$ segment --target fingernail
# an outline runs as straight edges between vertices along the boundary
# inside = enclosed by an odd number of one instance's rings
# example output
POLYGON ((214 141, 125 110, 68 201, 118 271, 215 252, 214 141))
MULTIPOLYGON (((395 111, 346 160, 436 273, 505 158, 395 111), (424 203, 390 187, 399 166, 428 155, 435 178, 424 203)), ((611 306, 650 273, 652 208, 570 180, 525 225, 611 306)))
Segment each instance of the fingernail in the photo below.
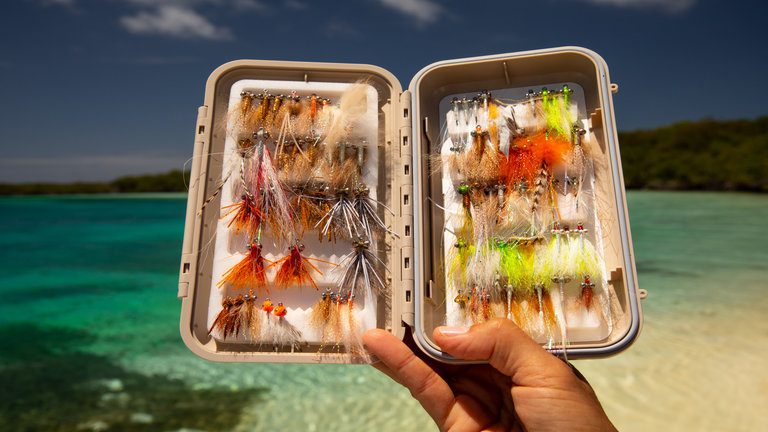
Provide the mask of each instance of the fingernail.
POLYGON ((437 331, 442 335, 448 337, 461 335, 465 334, 469 331, 469 327, 459 326, 442 326, 437 328, 437 331))

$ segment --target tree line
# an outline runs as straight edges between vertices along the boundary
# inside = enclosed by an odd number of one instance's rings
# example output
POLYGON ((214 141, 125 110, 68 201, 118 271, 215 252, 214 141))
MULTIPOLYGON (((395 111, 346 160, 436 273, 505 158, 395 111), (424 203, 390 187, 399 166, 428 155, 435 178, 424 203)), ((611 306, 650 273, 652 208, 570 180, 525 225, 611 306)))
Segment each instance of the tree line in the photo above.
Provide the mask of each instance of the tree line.
POLYGON ((180 170, 174 170, 166 173, 151 175, 123 176, 110 182, 80 182, 64 184, 54 183, 10 183, 0 184, 0 195, 27 195, 60 194, 88 194, 111 193, 136 193, 159 192, 183 192, 187 190, 185 179, 189 180, 189 172, 184 172, 180 170))
MULTIPOLYGON (((697 190, 730 190, 768 192, 768 115, 752 120, 732 120, 728 121, 708 120, 682 122, 654 129, 618 133, 625 184, 628 189, 697 190)), ((189 172, 175 170, 162 174, 121 177, 111 182, 103 182, 59 184, 51 183, 0 184, 0 195, 78 194, 107 193, 185 192, 189 172)))
POLYGON ((768 192, 768 115, 752 120, 738 120, 726 121, 708 120, 682 122, 655 129, 619 133, 619 139, 625 183, 627 189, 710 190, 732 190, 768 192))

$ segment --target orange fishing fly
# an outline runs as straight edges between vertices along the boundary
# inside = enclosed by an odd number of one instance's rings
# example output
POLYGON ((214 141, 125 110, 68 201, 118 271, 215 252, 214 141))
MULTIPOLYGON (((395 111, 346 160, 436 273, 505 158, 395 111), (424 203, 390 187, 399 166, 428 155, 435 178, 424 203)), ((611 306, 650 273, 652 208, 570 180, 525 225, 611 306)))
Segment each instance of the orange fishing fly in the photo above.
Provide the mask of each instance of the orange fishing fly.
POLYGON ((265 261, 270 262, 262 256, 262 245, 254 241, 248 244, 248 252, 244 258, 237 264, 228 270, 223 276, 217 286, 221 287, 228 284, 237 289, 247 288, 256 289, 260 294, 264 291, 269 292, 265 269, 265 261))
POLYGON ((317 284, 312 276, 312 272, 322 275, 324 274, 314 265, 309 261, 314 261, 329 264, 334 264, 320 259, 306 257, 302 253, 305 247, 302 243, 298 242, 289 247, 289 251, 287 255, 272 263, 268 268, 274 266, 279 266, 275 275, 274 282, 278 288, 287 288, 293 286, 310 286, 318 290, 317 284))

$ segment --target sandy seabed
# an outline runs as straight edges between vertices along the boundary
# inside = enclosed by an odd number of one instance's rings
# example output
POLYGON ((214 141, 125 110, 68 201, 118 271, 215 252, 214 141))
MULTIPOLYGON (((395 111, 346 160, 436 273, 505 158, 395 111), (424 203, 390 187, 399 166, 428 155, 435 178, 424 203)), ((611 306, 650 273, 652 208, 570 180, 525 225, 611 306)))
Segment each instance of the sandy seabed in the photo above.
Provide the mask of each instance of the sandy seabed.
MULTIPOLYGON (((5 348, 0 353, 0 374, 5 384, 0 393, 0 424, 27 430, 189 430, 423 431, 437 429, 410 394, 368 365, 296 365, 218 364, 201 360, 185 349, 178 336, 179 303, 174 296, 185 201, 177 198, 132 199, 45 198, 0 200, 0 223, 8 229, 0 235, 0 248, 15 251, 0 263, 0 335, 5 348)), ((643 303, 645 322, 639 340, 626 351, 611 358, 574 362, 594 387, 609 416, 621 431, 768 430, 764 409, 768 404, 768 320, 763 319, 768 306, 768 267, 768 196, 739 194, 631 192, 629 202, 640 286, 650 293, 643 303)))

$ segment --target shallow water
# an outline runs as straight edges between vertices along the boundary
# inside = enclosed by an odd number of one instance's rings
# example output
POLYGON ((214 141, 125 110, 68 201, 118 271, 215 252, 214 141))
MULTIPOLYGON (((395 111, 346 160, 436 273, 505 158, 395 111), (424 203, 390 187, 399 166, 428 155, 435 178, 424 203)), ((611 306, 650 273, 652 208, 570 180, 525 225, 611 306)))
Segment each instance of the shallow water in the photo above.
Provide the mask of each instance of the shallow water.
MULTIPOLYGON (((185 349, 178 335, 177 270, 185 207, 184 199, 177 196, 10 198, 0 200, 0 345, 0 430, 101 430, 177 430, 183 428, 206 430, 429 430, 435 427, 408 393, 368 366, 215 364, 197 358, 185 349)), ((636 345, 614 358, 576 362, 592 383, 612 420, 623 431, 670 430, 768 430, 768 418, 759 410, 768 405, 768 368, 764 367, 768 346, 768 323, 762 316, 767 307, 768 241, 764 225, 768 217, 768 196, 737 194, 632 192, 629 201, 640 285, 650 292, 643 304, 646 325, 636 345)))

